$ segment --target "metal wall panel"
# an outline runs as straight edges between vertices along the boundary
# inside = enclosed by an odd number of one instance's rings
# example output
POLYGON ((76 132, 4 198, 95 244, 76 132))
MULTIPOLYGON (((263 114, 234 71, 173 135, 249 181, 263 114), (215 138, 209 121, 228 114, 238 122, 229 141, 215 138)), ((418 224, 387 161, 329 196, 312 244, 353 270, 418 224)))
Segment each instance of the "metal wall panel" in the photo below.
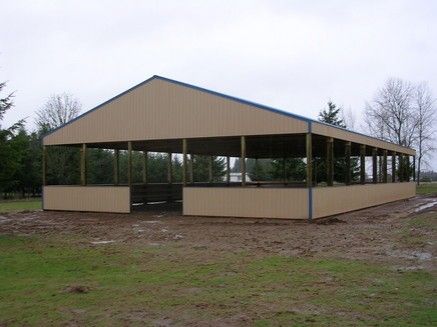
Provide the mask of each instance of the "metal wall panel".
POLYGON ((233 188, 221 187, 184 187, 183 192, 183 215, 210 216, 238 217, 259 218, 308 219, 308 190, 305 188, 260 188, 238 187, 233 188))
POLYGON ((130 192, 129 187, 125 186, 58 186, 43 186, 43 209, 46 210, 84 211, 101 212, 130 213, 130 192))
POLYGON ((290 117, 195 89, 158 79, 152 80, 134 89, 52 133, 44 138, 45 145, 130 141, 160 139, 173 139, 203 137, 253 135, 296 133, 307 133, 308 125, 306 121, 290 117))
POLYGON ((382 149, 385 149, 411 155, 415 155, 415 151, 412 149, 400 146, 392 143, 377 139, 364 135, 333 127, 321 123, 313 122, 312 125, 312 132, 316 134, 322 135, 356 143, 360 144, 364 144, 368 146, 375 147, 382 149))
POLYGON ((313 188, 313 218, 318 218, 355 210, 378 205, 407 198, 414 197, 416 193, 416 187, 414 182, 408 182, 404 183, 370 184, 362 185, 323 187, 313 188))

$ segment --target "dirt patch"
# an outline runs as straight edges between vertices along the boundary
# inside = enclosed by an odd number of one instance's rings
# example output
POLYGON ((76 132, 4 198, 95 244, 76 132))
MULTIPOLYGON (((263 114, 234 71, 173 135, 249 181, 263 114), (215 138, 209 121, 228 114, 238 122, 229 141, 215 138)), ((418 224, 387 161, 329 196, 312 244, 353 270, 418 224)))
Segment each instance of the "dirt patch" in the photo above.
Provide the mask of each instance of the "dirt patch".
POLYGON ((90 288, 86 286, 80 285, 72 285, 65 288, 64 292, 69 293, 74 293, 79 294, 88 293, 90 290, 90 288))
MULTIPOLYGON (((197 217, 182 217, 179 206, 162 207, 129 214, 78 213, 72 212, 44 212, 20 213, 1 215, 0 234, 11 234, 25 236, 36 234, 71 238, 86 246, 118 246, 128 244, 139 246, 156 247, 173 245, 186 251, 187 255, 195 254, 199 261, 212 259, 216 255, 245 251, 251 255, 278 254, 288 256, 330 257, 376 261, 393 264, 398 267, 406 267, 419 266, 425 269, 434 269, 436 252, 435 229, 415 228, 408 232, 421 239, 420 246, 416 244, 404 244, 399 237, 408 224, 424 213, 415 211, 437 198, 416 197, 414 198, 320 220, 313 224, 286 220, 197 217), (426 261, 422 255, 414 255, 418 253, 426 253, 426 261)), ((428 206, 424 212, 437 216, 437 206, 428 206)))

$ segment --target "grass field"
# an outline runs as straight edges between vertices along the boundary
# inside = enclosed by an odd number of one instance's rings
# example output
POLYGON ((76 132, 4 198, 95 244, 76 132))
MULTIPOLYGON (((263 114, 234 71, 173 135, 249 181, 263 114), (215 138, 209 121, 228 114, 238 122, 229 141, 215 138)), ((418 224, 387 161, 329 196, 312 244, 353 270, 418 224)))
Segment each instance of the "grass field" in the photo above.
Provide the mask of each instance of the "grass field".
POLYGON ((256 326, 275 326, 286 324, 328 326, 350 326, 352 319, 354 326, 412 326, 431 325, 437 318, 433 300, 436 283, 430 272, 418 271, 399 272, 387 266, 351 260, 302 258, 273 255, 254 257, 245 252, 224 254, 218 258, 201 262, 192 257, 185 258, 183 251, 176 246, 157 248, 147 246, 132 248, 115 245, 91 248, 75 245, 68 240, 33 237, 0 236, 0 299, 0 321, 12 325, 36 325, 53 324, 58 325, 73 321, 80 325, 113 325, 115 320, 121 323, 127 312, 131 323, 137 317, 139 322, 146 316, 159 323, 159 317, 174 316, 174 309, 183 312, 181 319, 188 317, 197 321, 212 321, 221 317, 242 317, 244 326, 244 315, 257 318, 250 323, 256 326), (267 313, 259 314, 260 302, 267 313), (168 260, 168 252, 172 253, 173 260, 168 260))
POLYGON ((41 204, 41 199, 28 199, 24 200, 0 200, 0 213, 13 212, 29 211, 40 210, 41 208, 42 202, 41 204))
POLYGON ((432 195, 437 196, 437 182, 432 182, 434 183, 423 183, 419 186, 417 188, 417 194, 422 195, 432 195))
MULTIPOLYGON (((332 224, 301 224, 290 222, 268 222, 233 219, 183 217, 177 212, 168 214, 156 211, 125 215, 53 212, 17 213, 12 212, 40 209, 41 201, 0 201, 0 212, 10 212, 0 217, 0 326, 90 325, 95 326, 120 325, 141 326, 437 326, 435 251, 435 240, 437 236, 437 213, 433 210, 415 214, 413 209, 433 200, 419 196, 412 199, 339 216, 332 224), (92 244, 96 240, 109 240, 114 243, 92 244)), ((418 193, 426 195, 437 194, 437 184, 424 184, 418 188, 418 193)))

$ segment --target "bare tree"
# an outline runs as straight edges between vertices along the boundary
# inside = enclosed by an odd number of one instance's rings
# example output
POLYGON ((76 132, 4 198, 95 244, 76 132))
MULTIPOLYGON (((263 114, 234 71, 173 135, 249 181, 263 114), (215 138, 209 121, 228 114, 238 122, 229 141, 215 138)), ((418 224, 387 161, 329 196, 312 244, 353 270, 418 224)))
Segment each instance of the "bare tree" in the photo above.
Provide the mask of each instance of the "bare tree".
POLYGON ((435 105, 436 99, 434 99, 426 82, 418 84, 415 90, 414 104, 415 114, 417 122, 416 136, 417 158, 417 184, 420 184, 420 179, 422 164, 426 163, 430 155, 435 149, 433 146, 433 136, 435 132, 436 114, 436 109, 435 105))
POLYGON ((414 95, 414 88, 412 84, 401 79, 391 78, 386 83, 383 88, 378 90, 372 102, 366 103, 365 112, 365 122, 370 133, 383 139, 404 146, 412 146, 415 140, 417 124, 417 121, 414 116, 414 111, 412 106, 414 95))
POLYGON ((36 123, 39 128, 45 130, 51 130, 64 124, 78 116, 81 109, 81 105, 79 101, 74 97, 71 94, 63 93, 62 94, 52 95, 44 105, 43 107, 36 112, 37 117, 36 119, 36 123))
POLYGON ((432 96, 430 89, 426 83, 414 85, 409 82, 393 78, 388 80, 383 88, 379 89, 371 103, 367 103, 365 109, 365 120, 368 132, 372 135, 403 146, 414 147, 417 149, 417 160, 418 164, 417 169, 417 182, 420 183, 420 175, 423 165, 430 156, 431 152, 435 150, 432 143, 435 131, 436 113, 435 100, 432 96))

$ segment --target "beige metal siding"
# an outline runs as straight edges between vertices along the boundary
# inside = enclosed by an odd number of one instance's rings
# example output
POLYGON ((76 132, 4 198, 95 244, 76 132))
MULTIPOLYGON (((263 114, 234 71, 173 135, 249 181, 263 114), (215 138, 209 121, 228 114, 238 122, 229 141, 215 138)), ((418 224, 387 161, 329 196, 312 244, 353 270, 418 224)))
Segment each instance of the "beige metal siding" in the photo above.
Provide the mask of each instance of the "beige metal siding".
POLYGON ((247 188, 237 187, 233 188, 221 187, 184 187, 183 192, 183 215, 210 216, 243 217, 258 218, 271 218, 308 219, 308 190, 303 188, 247 188))
POLYGON ((305 133, 308 127, 307 122, 265 110, 198 90, 159 79, 154 79, 149 82, 136 88, 92 112, 47 136, 44 140, 45 145, 122 141, 202 137, 252 135, 291 133, 305 133))
POLYGON ((44 186, 43 191, 43 209, 46 210, 84 211, 101 212, 128 213, 130 212, 130 192, 129 187, 117 186, 44 186))
POLYGON ((415 155, 415 151, 414 150, 391 143, 380 140, 367 136, 358 134, 337 128, 315 122, 312 125, 312 131, 313 133, 347 141, 349 141, 360 144, 364 144, 373 147, 404 153, 404 154, 415 155))
POLYGON ((398 200, 405 199, 415 196, 415 182, 403 183, 371 184, 347 186, 323 187, 313 188, 313 218, 323 217, 373 206, 398 200))

